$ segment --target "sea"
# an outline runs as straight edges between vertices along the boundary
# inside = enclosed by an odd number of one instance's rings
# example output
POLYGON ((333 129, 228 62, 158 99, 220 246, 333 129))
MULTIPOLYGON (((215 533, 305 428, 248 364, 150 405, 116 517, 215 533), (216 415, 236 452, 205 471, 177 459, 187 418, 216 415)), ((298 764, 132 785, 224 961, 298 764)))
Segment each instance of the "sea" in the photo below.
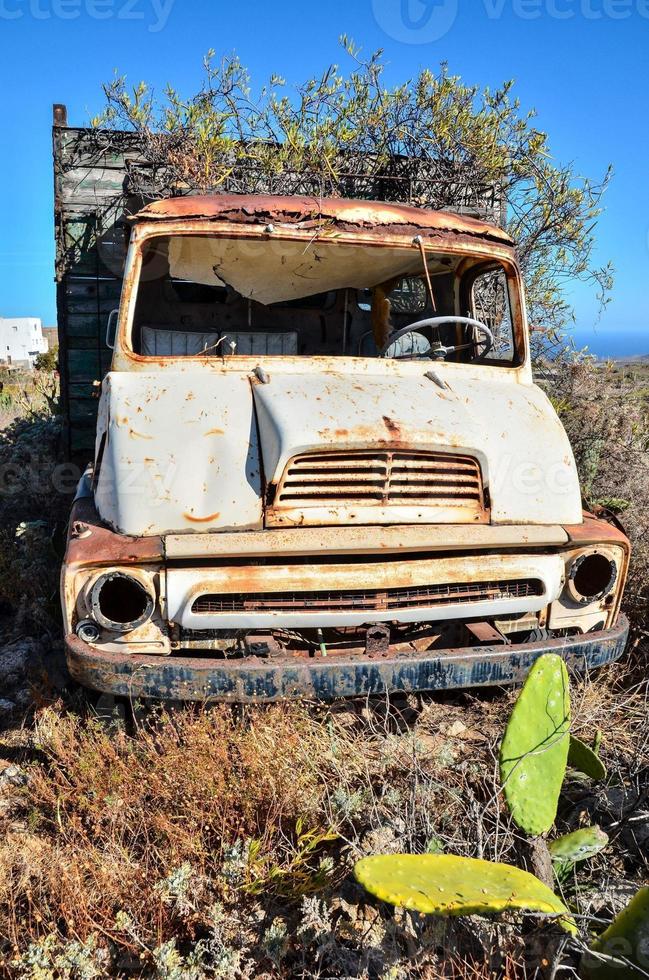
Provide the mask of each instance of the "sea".
POLYGON ((631 331, 599 330, 595 328, 575 328, 570 335, 578 349, 588 347, 590 352, 600 359, 621 359, 632 357, 645 356, 649 358, 649 329, 631 331))

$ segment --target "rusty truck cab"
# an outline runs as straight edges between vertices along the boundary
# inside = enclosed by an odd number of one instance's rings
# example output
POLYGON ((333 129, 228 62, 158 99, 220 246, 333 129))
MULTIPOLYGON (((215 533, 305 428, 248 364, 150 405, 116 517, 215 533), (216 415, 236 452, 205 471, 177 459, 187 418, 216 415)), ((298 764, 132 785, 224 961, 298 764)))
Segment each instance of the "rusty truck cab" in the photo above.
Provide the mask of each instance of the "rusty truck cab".
POLYGON ((120 307, 111 318, 112 367, 102 382, 95 455, 76 496, 62 580, 67 656, 72 675, 87 687, 124 696, 259 701, 291 697, 336 697, 517 682, 540 653, 552 649, 580 670, 616 658, 624 648, 628 626, 619 609, 629 556, 628 540, 617 527, 584 513, 571 446, 549 400, 532 379, 524 295, 513 243, 503 230, 466 217, 399 205, 359 201, 220 195, 158 201, 134 219, 120 307))

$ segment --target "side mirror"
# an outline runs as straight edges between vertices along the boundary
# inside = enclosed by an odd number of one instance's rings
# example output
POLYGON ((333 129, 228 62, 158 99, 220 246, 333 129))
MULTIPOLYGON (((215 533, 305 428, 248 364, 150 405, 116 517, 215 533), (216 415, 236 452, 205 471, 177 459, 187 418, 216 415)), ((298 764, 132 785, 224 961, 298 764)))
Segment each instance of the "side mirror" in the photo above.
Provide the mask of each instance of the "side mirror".
POLYGON ((116 332, 119 313, 119 309, 114 309, 109 314, 108 318, 105 342, 107 347, 114 350, 116 336, 116 332))

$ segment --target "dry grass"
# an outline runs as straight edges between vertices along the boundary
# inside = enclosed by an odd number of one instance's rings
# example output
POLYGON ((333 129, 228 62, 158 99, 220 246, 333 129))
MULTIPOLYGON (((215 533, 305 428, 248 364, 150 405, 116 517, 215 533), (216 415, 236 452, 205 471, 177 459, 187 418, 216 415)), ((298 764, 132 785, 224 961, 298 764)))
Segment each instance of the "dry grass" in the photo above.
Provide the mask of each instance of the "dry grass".
POLYGON ((55 411, 55 403, 58 396, 58 378, 53 368, 40 371, 18 370, 10 370, 0 364, 0 430, 7 429, 14 421, 46 411, 55 411))
POLYGON ((649 630, 649 370, 644 373, 641 368, 630 369, 614 365, 598 366, 585 362, 574 365, 563 365, 550 393, 571 441, 580 473, 582 491, 590 504, 605 506, 618 514, 632 542, 633 553, 625 603, 636 628, 649 630))
MULTIPOLYGON (((205 976, 219 975, 219 964, 248 949, 240 973, 278 975, 309 955, 310 943, 321 948, 322 969, 346 965, 343 975, 364 976, 373 962, 407 959, 413 925, 384 920, 347 880, 353 859, 377 849, 424 848, 431 843, 461 845, 459 829, 466 822, 478 793, 483 805, 494 791, 470 762, 474 737, 444 736, 457 709, 440 710, 440 718, 424 717, 416 729, 393 733, 393 722, 373 713, 368 721, 333 715, 315 717, 303 706, 285 706, 236 714, 226 707, 161 714, 131 736, 122 731, 113 736, 91 719, 84 720, 59 706, 41 711, 29 743, 39 759, 28 765, 29 783, 14 790, 0 853, 0 931, 8 959, 56 938, 56 950, 95 939, 98 949, 112 950, 112 962, 135 955, 138 968, 153 970, 158 952, 172 939, 185 958, 198 948, 205 976), (214 961, 214 932, 218 932, 227 951, 214 961), (305 915, 311 915, 313 936, 303 928, 305 915), (475 780, 474 791, 462 793, 475 780)), ((477 841, 465 840, 462 849, 475 852, 477 841)))
MULTIPOLYGON (((57 594, 60 557, 56 549, 58 531, 61 535, 67 521, 70 501, 79 474, 59 462, 61 423, 55 412, 59 383, 54 375, 39 372, 28 377, 12 378, 11 383, 0 381, 0 406, 5 403, 5 424, 0 423, 0 613, 10 610, 17 618, 15 634, 20 635, 29 630, 46 631, 53 635, 60 631, 57 594)), ((12 628, 4 621, 0 626, 6 634, 12 628)))
MULTIPOLYGON (((439 850, 508 861, 517 860, 517 837, 502 807, 496 775, 497 744, 512 695, 429 699, 417 710, 378 705, 359 711, 314 711, 299 704, 238 712, 225 706, 156 713, 130 733, 110 731, 60 704, 41 710, 20 751, 28 784, 6 787, 0 854, 0 943, 5 977, 128 976, 175 977, 533 977, 525 963, 523 941, 537 935, 519 920, 496 926, 475 920, 445 922, 394 911, 370 901, 350 877, 353 861, 370 852, 439 850), (30 960, 43 962, 51 973, 35 973, 30 960), (67 975, 62 966, 71 955, 77 964, 67 975)), ((646 684, 616 698, 622 668, 610 668, 604 684, 590 681, 575 688, 578 728, 591 738, 596 725, 616 734, 605 741, 604 751, 612 770, 608 787, 597 789, 569 780, 557 829, 564 832, 592 819, 618 825, 635 792, 630 759, 647 768, 646 684)), ((614 882, 637 876, 640 864, 623 826, 612 828, 612 848, 566 886, 566 896, 579 911, 606 915, 614 882), (604 889, 594 880, 606 870, 609 880, 604 889)))
MULTIPOLYGON (((0 973, 11 980, 73 980, 108 976, 195 980, 202 978, 363 978, 367 980, 532 978, 548 944, 548 933, 534 921, 438 920, 397 911, 369 900, 350 876, 354 860, 367 853, 431 850, 520 863, 520 838, 504 810, 497 779, 498 744, 515 692, 467 694, 323 711, 297 705, 251 710, 189 708, 149 716, 134 729, 106 732, 81 699, 41 707, 32 724, 0 741, 0 760, 18 763, 29 781, 5 778, 0 764, 0 973)), ((610 836, 610 846, 562 885, 564 896, 586 923, 609 919, 639 882, 649 880, 649 687, 641 629, 648 575, 646 458, 641 451, 645 396, 628 401, 626 379, 611 378, 611 394, 602 399, 597 376, 579 368, 563 383, 562 408, 589 491, 598 501, 626 500, 623 516, 636 546, 630 593, 637 645, 626 659, 573 686, 574 730, 588 742, 601 729, 609 779, 597 786, 573 776, 565 783, 557 834, 597 821, 610 836)), ((57 495, 53 512, 42 514, 43 493, 33 475, 50 474, 56 458, 58 422, 38 407, 0 434, 0 465, 17 463, 24 477, 21 492, 0 498, 0 516, 7 530, 0 541, 0 578, 18 615, 16 630, 52 629, 57 562, 51 549, 52 532, 65 513, 66 497, 57 495), (28 529, 16 540, 14 530, 23 521, 28 529)), ((576 950, 567 949, 563 976, 575 975, 576 950)))

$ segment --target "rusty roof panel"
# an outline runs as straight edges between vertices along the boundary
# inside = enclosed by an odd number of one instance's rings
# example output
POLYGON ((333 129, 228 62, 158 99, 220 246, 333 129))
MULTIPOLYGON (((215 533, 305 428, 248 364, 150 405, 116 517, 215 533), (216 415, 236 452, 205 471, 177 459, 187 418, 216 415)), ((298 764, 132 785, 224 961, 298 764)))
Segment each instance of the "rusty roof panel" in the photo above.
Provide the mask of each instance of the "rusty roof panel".
POLYGON ((346 227, 389 229, 393 232, 400 230, 409 233, 415 231, 470 235, 511 246, 514 242, 503 229, 470 217, 450 212, 433 211, 402 204, 335 198, 319 198, 303 196, 219 194, 202 196, 196 195, 158 200, 147 206, 135 216, 134 221, 210 219, 254 224, 275 221, 280 223, 306 225, 330 221, 346 227))

